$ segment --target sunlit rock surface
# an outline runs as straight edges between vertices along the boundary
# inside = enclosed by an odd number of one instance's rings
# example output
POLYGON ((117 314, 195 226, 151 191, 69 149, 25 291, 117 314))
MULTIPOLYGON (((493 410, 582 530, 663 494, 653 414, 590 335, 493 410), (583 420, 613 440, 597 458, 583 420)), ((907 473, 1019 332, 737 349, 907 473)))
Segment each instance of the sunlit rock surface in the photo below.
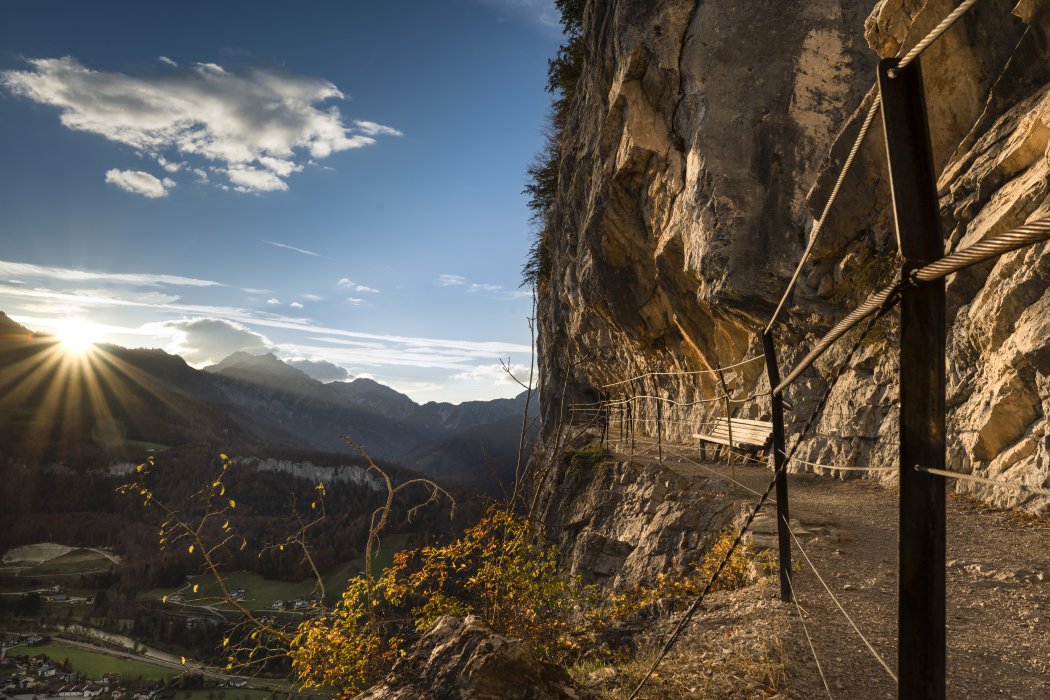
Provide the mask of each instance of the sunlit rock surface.
MULTIPOLYGON (((550 233, 551 277, 540 288, 540 331, 544 418, 549 430, 573 401, 594 401, 601 394, 659 393, 686 402, 718 397, 716 375, 671 376, 602 390, 602 385, 650 371, 702 370, 739 361, 761 352, 758 337, 799 259, 815 216, 819 215, 872 97, 876 62, 911 46, 958 4, 949 0, 824 1, 804 3, 595 0, 585 13, 586 63, 565 133, 558 200, 550 233)), ((1050 123, 1050 1, 985 0, 928 50, 922 59, 947 251, 1050 213, 1048 194, 1050 123)), ((1043 243, 952 277, 949 281, 949 469, 1034 485, 1050 482, 1050 344, 1050 248, 1043 243)), ((892 281, 897 265, 881 125, 876 120, 797 286, 777 335, 782 369, 797 361, 820 335, 871 292, 892 281)), ((897 330, 893 314, 872 331, 841 376, 837 373, 854 337, 846 337, 790 390, 789 437, 799 429, 833 380, 828 401, 798 456, 822 463, 894 466, 897 452, 897 330)), ((1050 498, 960 482, 957 487, 994 503, 1048 512, 1050 498)), ((695 423, 724 410, 716 401, 673 410, 670 436, 690 441, 695 423)), ((761 360, 726 372, 735 397, 769 390, 761 360)), ((768 401, 761 399, 734 407, 741 417, 768 418, 768 401)), ((656 418, 651 401, 635 414, 641 420, 656 418)))

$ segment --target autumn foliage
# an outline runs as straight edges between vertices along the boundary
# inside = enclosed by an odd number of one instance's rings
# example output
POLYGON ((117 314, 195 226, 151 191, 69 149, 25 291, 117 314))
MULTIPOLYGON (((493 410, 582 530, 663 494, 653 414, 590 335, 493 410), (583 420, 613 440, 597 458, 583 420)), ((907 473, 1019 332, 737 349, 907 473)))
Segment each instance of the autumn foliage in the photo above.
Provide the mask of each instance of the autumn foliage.
POLYGON ((382 675, 394 663, 403 649, 443 615, 477 615, 499 633, 529 641, 540 658, 560 663, 573 657, 594 635, 599 625, 597 589, 559 575, 556 548, 536 542, 525 520, 510 513, 505 508, 493 506, 482 520, 450 544, 418 548, 397 554, 393 565, 372 583, 363 577, 351 580, 339 606, 324 618, 303 622, 292 645, 293 667, 307 687, 331 686, 349 694, 382 675))

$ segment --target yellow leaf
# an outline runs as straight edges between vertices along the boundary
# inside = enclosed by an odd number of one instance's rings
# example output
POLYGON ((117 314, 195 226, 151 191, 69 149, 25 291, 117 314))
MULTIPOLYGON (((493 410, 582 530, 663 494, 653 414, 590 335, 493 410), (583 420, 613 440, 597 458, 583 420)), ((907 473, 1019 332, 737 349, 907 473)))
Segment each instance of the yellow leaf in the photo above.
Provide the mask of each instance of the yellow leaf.
POLYGON ((143 463, 136 466, 136 472, 142 472, 142 471, 144 467, 143 463))
POLYGON ((284 545, 282 544, 283 545, 279 545, 279 550, 282 551, 284 550, 284 545))
POLYGON ((194 584, 192 589, 194 593, 197 593, 199 588, 199 584, 194 584))
POLYGON ((229 528, 229 520, 225 521, 223 525, 222 524, 222 529, 224 529, 224 530, 229 528))
POLYGON ((223 647, 224 647, 228 646, 229 642, 229 638, 224 638, 222 643, 223 647))
POLYGON ((162 603, 167 603, 168 596, 166 595, 165 594, 162 598, 162 603))
POLYGON ((188 548, 188 553, 192 554, 194 551, 195 547, 194 545, 190 545, 188 548))
POLYGON ((229 505, 231 509, 232 509, 236 507, 236 503, 234 499, 229 499, 229 505))
POLYGON ((220 457, 223 461, 227 461, 230 459, 229 458, 226 454, 222 453, 220 453, 220 457))
POLYGON ((220 496, 224 495, 225 493, 225 486, 223 485, 221 485, 220 496))
POLYGON ((182 665, 185 665, 186 663, 186 659, 184 656, 180 656, 180 660, 182 665))
POLYGON ((314 509, 316 509, 317 505, 316 501, 311 503, 311 508, 314 509))

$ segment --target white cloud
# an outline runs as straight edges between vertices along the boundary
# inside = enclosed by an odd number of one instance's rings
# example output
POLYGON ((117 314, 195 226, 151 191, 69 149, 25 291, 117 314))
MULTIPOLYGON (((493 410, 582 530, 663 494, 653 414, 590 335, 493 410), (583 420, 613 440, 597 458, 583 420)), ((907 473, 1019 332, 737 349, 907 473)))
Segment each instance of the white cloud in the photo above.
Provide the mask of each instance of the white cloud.
POLYGON ((502 285, 479 283, 471 283, 466 290, 468 293, 472 293, 480 291, 496 292, 503 290, 502 285))
POLYGON ((267 338, 241 324, 218 318, 198 318, 163 322, 156 324, 148 324, 175 337, 167 349, 181 356, 192 364, 200 365, 217 363, 234 352, 241 351, 257 354, 268 352, 271 344, 267 338))
POLYGON ((350 304, 354 306, 358 306, 364 303, 366 301, 362 298, 349 297, 346 301, 350 304))
POLYGON ((158 155, 156 159, 158 164, 166 171, 170 173, 175 173, 179 172, 184 164, 180 163, 176 163, 169 161, 161 155, 158 155))
POLYGON ((321 382, 344 381, 351 379, 351 374, 345 367, 323 360, 293 359, 291 360, 285 360, 286 363, 298 369, 313 378, 321 382))
POLYGON ((227 175, 233 184, 236 191, 243 192, 286 191, 289 187, 281 178, 269 171, 242 165, 233 165, 227 171, 227 175))
POLYGON ((354 124, 360 131, 368 136, 384 135, 397 136, 403 136, 402 132, 396 129, 372 121, 362 120, 355 120, 354 124))
POLYGON ((288 305, 292 308, 299 309, 301 309, 305 306, 301 303, 297 302, 292 302, 288 305))
POLYGON ((261 241, 272 246, 291 250, 306 255, 318 257, 323 257, 318 253, 305 249, 278 242, 274 242, 266 240, 261 241))
POLYGON ((178 67, 178 63, 166 56, 161 55, 157 57, 158 61, 172 67, 178 67))
POLYGON ((169 151, 210 162, 230 179, 230 188, 241 191, 271 191, 288 189, 284 179, 301 168, 308 159, 321 160, 332 154, 374 144, 377 136, 400 135, 396 129, 363 119, 346 125, 339 108, 325 103, 346 98, 331 81, 268 68, 226 69, 213 63, 199 63, 180 68, 164 57, 158 58, 174 70, 138 76, 89 69, 72 57, 29 59, 27 69, 0 71, 0 86, 21 97, 59 109, 61 123, 72 130, 90 132, 131 147, 145 155, 169 151))
POLYGON ((277 305, 281 304, 280 300, 276 298, 271 298, 266 301, 267 304, 273 305, 277 305))
POLYGON ((309 301, 322 301, 324 297, 314 294, 302 294, 302 298, 309 301))
MULTIPOLYGON (((485 365, 477 365, 471 369, 453 374, 449 379, 467 381, 478 381, 501 385, 517 384, 504 368, 502 364, 487 364, 485 365)), ((528 383, 529 371, 529 366, 517 364, 510 364, 509 367, 514 376, 524 383, 528 383)))
POLYGON ((466 282, 466 278, 460 275, 446 274, 441 274, 438 278, 438 284, 441 286, 455 286, 464 285, 466 282))
POLYGON ((148 198, 159 198, 164 197, 168 194, 168 190, 176 184, 169 178, 160 179, 144 171, 110 169, 105 174, 106 182, 114 184, 128 192, 142 195, 148 198))
POLYGON ((0 275, 38 279, 47 279, 68 282, 79 282, 94 281, 118 283, 140 286, 156 286, 163 285, 196 287, 223 286, 218 282, 174 275, 143 273, 121 273, 99 272, 51 266, 44 266, 0 260, 0 275))
POLYGON ((295 172, 299 172, 303 170, 303 166, 295 163, 293 161, 277 158, 267 156, 263 156, 258 159, 260 163, 281 177, 286 177, 295 172))
POLYGON ((337 287, 344 288, 357 292, 378 294, 381 290, 356 283, 344 277, 337 282, 337 287))

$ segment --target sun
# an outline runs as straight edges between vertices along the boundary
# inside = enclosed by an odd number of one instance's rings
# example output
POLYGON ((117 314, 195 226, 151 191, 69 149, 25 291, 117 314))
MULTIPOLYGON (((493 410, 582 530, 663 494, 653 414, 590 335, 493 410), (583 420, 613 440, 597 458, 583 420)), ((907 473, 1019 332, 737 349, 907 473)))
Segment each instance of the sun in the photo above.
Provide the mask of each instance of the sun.
POLYGON ((76 320, 68 320, 55 325, 55 333, 61 344, 62 349, 70 354, 81 355, 91 351, 95 346, 97 335, 96 329, 90 324, 76 320))

